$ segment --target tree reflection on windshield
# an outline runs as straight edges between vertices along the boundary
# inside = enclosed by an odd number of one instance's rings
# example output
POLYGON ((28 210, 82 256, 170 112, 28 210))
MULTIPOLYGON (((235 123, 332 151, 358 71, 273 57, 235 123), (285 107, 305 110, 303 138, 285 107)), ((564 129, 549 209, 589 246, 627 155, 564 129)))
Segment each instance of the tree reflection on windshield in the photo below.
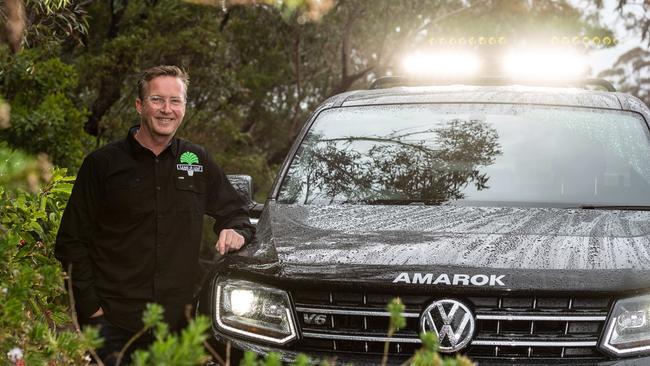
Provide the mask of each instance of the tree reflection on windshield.
POLYGON ((462 189, 473 183, 477 191, 488 188, 489 175, 480 172, 479 167, 490 165, 501 152, 496 130, 480 119, 457 119, 435 124, 441 127, 412 129, 407 132, 394 131, 389 134, 324 138, 322 134, 312 133, 305 138, 301 150, 291 166, 281 190, 280 201, 285 203, 322 204, 342 203, 395 204, 417 203, 434 204, 465 198, 462 189))

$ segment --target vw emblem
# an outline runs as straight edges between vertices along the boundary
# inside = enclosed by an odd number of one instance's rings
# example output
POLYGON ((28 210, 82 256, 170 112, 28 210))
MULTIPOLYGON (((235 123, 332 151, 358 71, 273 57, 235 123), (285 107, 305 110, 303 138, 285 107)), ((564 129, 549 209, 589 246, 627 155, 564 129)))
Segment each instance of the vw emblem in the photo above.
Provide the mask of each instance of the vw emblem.
POLYGON ((451 299, 444 299, 433 302, 425 309, 420 318, 420 325, 423 332, 434 332, 437 334, 439 343, 439 350, 443 352, 455 352, 465 347, 471 340, 474 333, 475 325, 474 317, 469 308, 462 303, 451 299))

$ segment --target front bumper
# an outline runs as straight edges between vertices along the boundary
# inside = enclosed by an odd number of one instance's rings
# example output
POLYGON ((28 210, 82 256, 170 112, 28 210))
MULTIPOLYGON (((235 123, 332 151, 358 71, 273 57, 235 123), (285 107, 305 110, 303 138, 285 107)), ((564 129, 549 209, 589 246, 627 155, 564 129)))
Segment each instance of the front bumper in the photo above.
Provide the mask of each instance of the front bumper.
MULTIPOLYGON (((650 356, 644 357, 620 359, 616 360, 570 359, 506 359, 472 358, 473 362, 480 366, 504 366, 525 365, 538 366, 547 365, 570 366, 645 366, 650 365, 650 356)), ((300 353, 292 350, 263 345, 226 336, 212 329, 213 336, 210 340, 223 348, 223 344, 230 342, 232 347, 232 356, 236 364, 246 350, 262 356, 272 352, 279 354, 283 362, 289 363, 294 361, 300 353)), ((335 364, 345 365, 350 364, 357 366, 375 366, 381 364, 381 356, 349 353, 307 353, 314 364, 318 364, 320 360, 328 360, 335 364)), ((388 365, 401 365, 408 360, 409 356, 389 356, 388 365)))

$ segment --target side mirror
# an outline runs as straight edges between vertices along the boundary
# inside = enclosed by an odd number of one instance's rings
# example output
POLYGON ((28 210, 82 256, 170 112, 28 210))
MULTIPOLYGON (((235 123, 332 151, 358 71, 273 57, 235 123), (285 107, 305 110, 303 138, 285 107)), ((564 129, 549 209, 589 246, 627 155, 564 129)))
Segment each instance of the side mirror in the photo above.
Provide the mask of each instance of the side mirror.
POLYGON ((255 202, 252 196, 253 186, 253 180, 251 176, 247 175, 226 175, 231 184, 242 198, 247 204, 252 219, 251 222, 256 223, 261 214, 264 205, 259 203, 255 202))

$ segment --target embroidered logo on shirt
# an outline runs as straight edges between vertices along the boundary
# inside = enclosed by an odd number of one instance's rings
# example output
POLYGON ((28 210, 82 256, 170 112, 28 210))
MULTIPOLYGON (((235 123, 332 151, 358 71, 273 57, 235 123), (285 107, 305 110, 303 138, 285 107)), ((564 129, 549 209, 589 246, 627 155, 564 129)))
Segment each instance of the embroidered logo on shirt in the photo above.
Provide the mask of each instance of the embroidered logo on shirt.
POLYGON ((197 155, 192 152, 187 151, 180 155, 180 164, 177 164, 177 170, 183 171, 187 172, 188 176, 193 176, 194 172, 203 172, 203 166, 199 165, 199 160, 197 155))

